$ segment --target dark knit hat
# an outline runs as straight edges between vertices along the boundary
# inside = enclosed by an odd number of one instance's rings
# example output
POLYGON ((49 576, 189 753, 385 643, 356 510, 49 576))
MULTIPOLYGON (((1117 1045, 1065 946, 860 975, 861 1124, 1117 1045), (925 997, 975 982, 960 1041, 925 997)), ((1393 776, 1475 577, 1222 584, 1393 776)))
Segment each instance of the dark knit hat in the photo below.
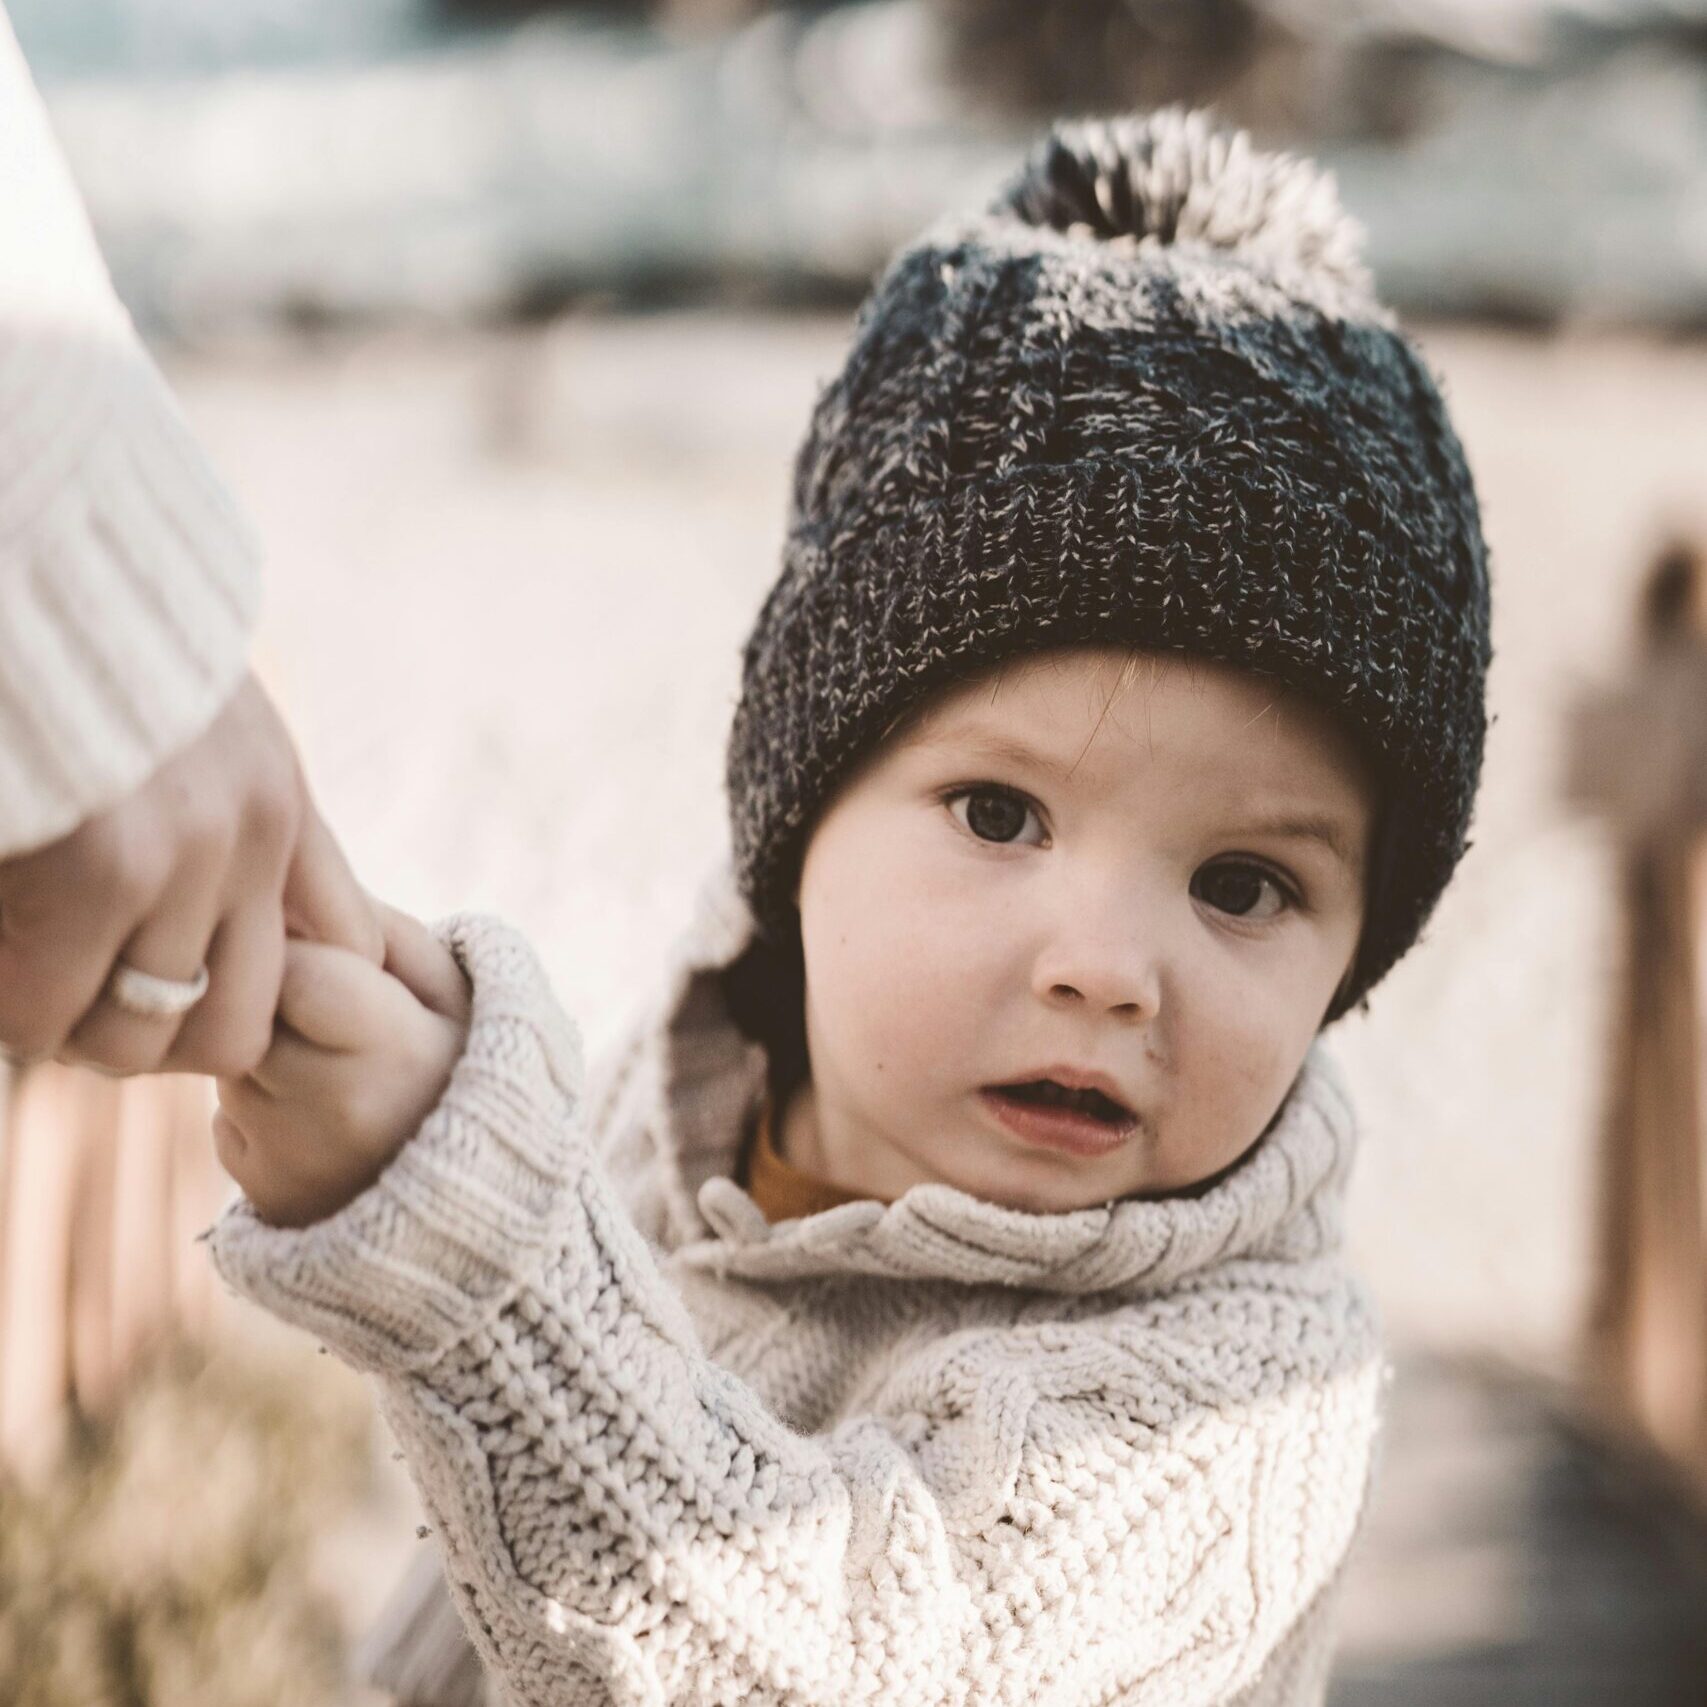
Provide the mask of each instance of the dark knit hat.
POLYGON ((941 221, 893 258, 861 307, 844 367, 821 391, 795 465, 782 568, 749 636, 726 762, 735 868, 763 935, 781 940, 799 924, 792 896, 814 815, 898 716, 941 688, 1022 653, 1086 642, 1195 653, 1264 673, 1338 711, 1377 764, 1385 793, 1365 925, 1352 977, 1328 1017, 1354 1006, 1416 939, 1463 852, 1482 760, 1490 642, 1486 553, 1471 476, 1430 368, 1373 293, 1357 225, 1340 207, 1331 177, 1306 159, 1260 152, 1197 110, 1058 123, 986 210, 941 221))

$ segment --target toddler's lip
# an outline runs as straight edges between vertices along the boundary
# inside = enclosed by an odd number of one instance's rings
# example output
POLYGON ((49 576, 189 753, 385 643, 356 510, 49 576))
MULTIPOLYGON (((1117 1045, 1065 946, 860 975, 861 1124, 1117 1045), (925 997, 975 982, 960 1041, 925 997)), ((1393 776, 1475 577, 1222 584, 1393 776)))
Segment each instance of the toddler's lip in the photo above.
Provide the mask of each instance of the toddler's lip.
POLYGON ((1131 1114, 1116 1123, 1067 1106, 1052 1106, 1027 1101, 1005 1094, 1005 1087, 990 1086, 979 1092, 982 1103, 1003 1127, 1025 1141, 1085 1157, 1102 1156, 1124 1145, 1139 1128, 1138 1118, 1131 1114))
POLYGON ((1101 1093, 1129 1119, 1136 1119, 1132 1105, 1123 1095, 1118 1081, 1108 1074, 1071 1063, 1056 1063, 1017 1075, 1009 1080, 988 1086, 989 1090, 1002 1091, 1047 1079, 1069 1090, 1091 1090, 1101 1093))

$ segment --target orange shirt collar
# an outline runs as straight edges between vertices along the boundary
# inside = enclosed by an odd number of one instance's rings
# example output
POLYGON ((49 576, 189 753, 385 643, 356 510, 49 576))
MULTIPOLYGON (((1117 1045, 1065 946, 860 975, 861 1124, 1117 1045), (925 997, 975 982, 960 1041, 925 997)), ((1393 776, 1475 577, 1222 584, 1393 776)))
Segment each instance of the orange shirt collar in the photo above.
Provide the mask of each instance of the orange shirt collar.
POLYGON ((767 1094, 761 1103, 752 1140, 747 1150, 742 1184, 770 1224, 811 1215, 842 1204, 857 1201, 893 1201, 841 1187, 795 1167, 780 1154, 774 1140, 772 1099, 767 1094))

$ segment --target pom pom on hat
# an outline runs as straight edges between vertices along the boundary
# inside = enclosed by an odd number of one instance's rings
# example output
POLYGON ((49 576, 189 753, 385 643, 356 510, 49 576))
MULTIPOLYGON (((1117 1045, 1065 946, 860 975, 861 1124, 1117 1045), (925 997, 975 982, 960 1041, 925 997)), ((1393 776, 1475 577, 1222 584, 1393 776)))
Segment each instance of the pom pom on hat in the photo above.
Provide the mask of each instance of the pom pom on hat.
POLYGON ((796 878, 818 815, 908 707, 997 663, 1051 646, 1120 645, 1218 658, 1305 692, 1339 716, 1375 758, 1384 790, 1381 825, 1354 974, 1326 1017, 1354 1007, 1416 939, 1464 850, 1483 757, 1489 637, 1488 557, 1472 477, 1428 365, 1378 298, 1361 259, 1362 228, 1343 211, 1331 175, 1307 159, 1255 150, 1244 132, 1217 132, 1204 110, 1171 109, 1055 123, 993 201, 947 216, 895 255, 860 308, 846 361, 821 392, 796 459, 781 570, 748 637, 725 765, 737 879, 763 932, 793 950, 796 878))
POLYGON ((1246 131, 1215 131, 1207 110, 1171 106, 1154 112, 1056 122, 988 210, 1015 215, 1026 223, 1122 244, 1197 242, 1213 248, 1244 251, 1268 264, 1330 273, 1349 290, 1373 292, 1373 279, 1361 258, 1365 229, 1342 208, 1332 174, 1306 158, 1254 150, 1246 131))

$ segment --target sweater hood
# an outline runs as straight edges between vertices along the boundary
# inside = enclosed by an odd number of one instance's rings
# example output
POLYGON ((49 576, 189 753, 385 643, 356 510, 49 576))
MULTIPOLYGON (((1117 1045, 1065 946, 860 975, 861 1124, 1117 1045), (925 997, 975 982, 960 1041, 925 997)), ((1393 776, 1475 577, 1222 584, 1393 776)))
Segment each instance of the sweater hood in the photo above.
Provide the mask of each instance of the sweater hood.
POLYGON ((1342 1073, 1318 1036, 1268 1130, 1237 1167, 1198 1197, 1122 1200, 1068 1212, 1036 1212, 996 1205, 941 1182, 915 1185, 890 1205, 863 1200, 771 1225, 749 1193, 734 1180, 741 1138, 765 1091, 764 1046, 744 1036, 731 1016, 721 975, 751 944, 757 927, 725 853, 702 880, 690 922, 678 938, 653 1039, 655 1183, 664 1200, 664 1244, 678 1264, 764 1281, 847 1274, 1009 1286, 1054 1292, 1155 1291, 1232 1260, 1303 1263, 1338 1251, 1344 1192, 1356 1144, 1356 1123, 1342 1073))

